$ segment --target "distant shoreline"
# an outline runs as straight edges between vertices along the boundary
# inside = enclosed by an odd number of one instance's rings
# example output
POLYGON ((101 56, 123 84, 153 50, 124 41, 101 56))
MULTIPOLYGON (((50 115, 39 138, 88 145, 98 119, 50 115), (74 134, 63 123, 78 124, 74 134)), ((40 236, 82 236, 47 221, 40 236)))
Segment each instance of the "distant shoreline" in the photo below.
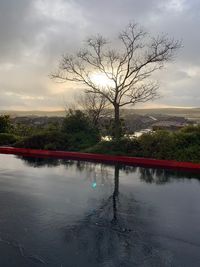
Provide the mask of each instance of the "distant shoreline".
MULTIPOLYGON (((163 115, 182 116, 199 117, 200 119, 200 108, 189 108, 185 107, 187 108, 156 108, 138 109, 132 108, 134 109, 126 109, 122 110, 122 113, 127 114, 127 113, 132 114, 144 115, 149 114, 159 114, 163 115)), ((46 111, 34 110, 30 111, 6 110, 0 110, 0 115, 7 114, 11 116, 49 116, 47 117, 57 116, 64 117, 66 113, 66 111, 64 110, 46 111)))

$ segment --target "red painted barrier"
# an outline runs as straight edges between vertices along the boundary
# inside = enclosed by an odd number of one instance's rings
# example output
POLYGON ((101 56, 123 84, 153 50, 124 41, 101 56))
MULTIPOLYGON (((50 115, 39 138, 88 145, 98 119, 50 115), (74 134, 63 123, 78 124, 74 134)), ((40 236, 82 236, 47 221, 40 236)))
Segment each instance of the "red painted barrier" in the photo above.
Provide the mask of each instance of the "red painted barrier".
POLYGON ((131 165, 135 165, 147 167, 157 167, 161 168, 187 170, 200 172, 200 164, 198 164, 187 162, 179 162, 172 160, 159 160, 146 158, 142 158, 122 156, 117 156, 101 154, 82 153, 78 152, 55 151, 43 150, 30 149, 22 148, 4 147, 0 147, 0 153, 5 154, 10 154, 26 156, 41 157, 45 157, 64 158, 82 160, 93 161, 104 162, 121 163, 131 165))

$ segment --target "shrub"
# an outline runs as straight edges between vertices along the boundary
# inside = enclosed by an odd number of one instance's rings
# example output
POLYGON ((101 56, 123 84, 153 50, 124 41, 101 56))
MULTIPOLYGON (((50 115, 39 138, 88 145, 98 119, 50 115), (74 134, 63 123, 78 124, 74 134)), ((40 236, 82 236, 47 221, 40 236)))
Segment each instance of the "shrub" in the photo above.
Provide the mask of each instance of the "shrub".
POLYGON ((174 158, 178 161, 189 161, 199 163, 200 161, 200 145, 191 145, 191 146, 177 150, 174 151, 174 158))
POLYGON ((74 110, 76 111, 70 110, 69 111, 69 115, 68 113, 63 122, 62 129, 62 130, 67 133, 77 133, 82 132, 89 133, 93 132, 97 133, 98 131, 96 127, 94 126, 93 125, 89 119, 84 113, 79 110, 74 110))
POLYGON ((19 136, 24 137, 30 136, 38 132, 38 129, 34 129, 36 128, 33 126, 28 125, 20 123, 18 123, 14 125, 13 126, 11 130, 12 133, 14 133, 19 136))
POLYGON ((27 137, 23 138, 21 141, 16 143, 15 146, 18 147, 22 147, 38 149, 53 149, 64 150, 68 145, 68 140, 66 135, 62 133, 58 132, 50 131, 48 132, 43 132, 27 137))
POLYGON ((68 139, 68 150, 75 151, 81 150, 86 148, 89 147, 93 146, 98 143, 99 139, 96 135, 91 133, 91 135, 87 134, 89 133, 82 132, 78 132, 80 133, 68 134, 67 133, 68 139))
POLYGON ((174 147, 174 141, 171 133, 166 131, 156 131, 158 132, 143 134, 140 138, 139 136, 138 141, 140 145, 140 150, 139 155, 143 157, 150 157, 163 159, 167 159, 172 158, 174 147))
POLYGON ((0 133, 0 144, 1 146, 6 145, 12 145, 19 140, 19 137, 15 135, 7 133, 0 133))
POLYGON ((174 133, 173 138, 174 136, 174 146, 176 150, 182 150, 191 146, 198 145, 200 145, 200 133, 196 132, 185 132, 181 131, 181 132, 174 133))
POLYGON ((120 155, 129 155, 137 157, 146 157, 160 159, 171 159, 179 161, 185 161, 200 162, 200 140, 199 131, 197 128, 193 129, 190 128, 190 130, 182 130, 178 132, 174 133, 166 131, 156 131, 158 132, 144 134, 138 138, 131 140, 125 138, 118 141, 113 140, 109 141, 105 141, 101 142, 91 148, 84 150, 92 153, 100 153, 120 155))
POLYGON ((85 148, 91 146, 95 145, 100 139, 100 135, 97 127, 95 127, 86 115, 82 112, 78 110, 74 111, 70 110, 69 113, 63 121, 62 130, 63 133, 67 134, 67 135, 69 139, 69 149, 72 150, 77 150, 85 148))
POLYGON ((200 135, 200 125, 196 126, 189 125, 191 126, 184 127, 184 128, 180 130, 180 132, 187 133, 199 133, 200 135))
POLYGON ((137 140, 138 139, 135 139, 131 140, 127 138, 122 138, 124 139, 107 141, 102 141, 90 148, 86 149, 87 152, 94 153, 103 153, 107 154, 124 155, 132 155, 132 154, 136 155, 138 152, 139 148, 139 144, 137 140))
POLYGON ((48 131, 45 131, 38 133, 28 137, 25 137, 20 141, 16 143, 15 144, 16 147, 22 147, 36 149, 58 150, 78 151, 85 148, 93 145, 97 143, 97 140, 95 136, 86 134, 83 132, 76 133, 72 134, 63 133, 63 132, 48 131))
POLYGON ((0 118, 0 133, 8 133, 11 129, 12 127, 10 117, 9 115, 1 115, 0 118))

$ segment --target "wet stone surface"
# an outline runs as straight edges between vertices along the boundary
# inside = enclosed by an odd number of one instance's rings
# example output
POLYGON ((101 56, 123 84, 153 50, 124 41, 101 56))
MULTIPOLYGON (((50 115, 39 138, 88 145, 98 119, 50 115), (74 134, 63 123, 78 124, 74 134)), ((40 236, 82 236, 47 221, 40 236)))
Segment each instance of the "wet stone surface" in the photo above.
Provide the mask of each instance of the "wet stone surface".
POLYGON ((11 155, 0 155, 0 266, 9 267, 45 266, 60 267, 74 267, 85 266, 90 267, 101 266, 105 267, 160 266, 200 267, 200 175, 192 173, 142 168, 118 165, 114 166, 109 165, 75 161, 16 157, 11 155))

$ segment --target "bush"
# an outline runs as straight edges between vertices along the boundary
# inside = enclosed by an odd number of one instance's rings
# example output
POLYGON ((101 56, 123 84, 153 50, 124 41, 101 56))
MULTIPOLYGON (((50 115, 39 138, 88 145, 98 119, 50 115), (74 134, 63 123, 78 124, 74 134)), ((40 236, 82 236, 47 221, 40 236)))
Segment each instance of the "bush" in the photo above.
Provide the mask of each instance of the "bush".
POLYGON ((92 135, 88 135, 83 132, 76 133, 72 134, 63 133, 63 132, 48 131, 45 131, 38 133, 28 137, 25 137, 20 141, 16 143, 15 144, 16 147, 22 147, 36 149, 57 150, 79 151, 80 150, 93 145, 97 143, 97 138, 92 135))
POLYGON ((62 130, 67 133, 71 134, 72 133, 77 133, 81 132, 88 133, 98 133, 98 131, 97 127, 94 126, 90 120, 84 113, 79 110, 74 110, 76 111, 70 110, 69 109, 69 113, 65 118, 63 122, 62 130))
POLYGON ((1 133, 0 136, 0 145, 13 145, 19 147, 54 150, 82 151, 86 152, 119 155, 125 155, 139 157, 146 157, 160 159, 172 159, 180 161, 185 161, 200 162, 200 126, 196 127, 192 126, 187 127, 177 132, 157 131, 152 133, 144 134, 138 138, 131 139, 125 138, 118 140, 105 141, 99 142, 100 137, 97 128, 92 125, 87 116, 86 116, 80 111, 71 111, 64 120, 62 127, 62 129, 55 129, 54 127, 49 130, 45 130, 38 132, 32 132, 32 135, 23 137, 21 139, 13 134, 1 133))
POLYGON ((48 132, 43 132, 27 137, 24 138, 20 141, 15 144, 16 147, 22 147, 36 149, 47 149, 56 150, 56 149, 60 150, 64 150, 68 145, 68 139, 66 135, 62 133, 58 132, 50 131, 48 132))
POLYGON ((200 125, 196 126, 189 125, 191 126, 184 127, 184 128, 180 130, 180 132, 187 133, 199 133, 200 135, 200 125))
POLYGON ((138 141, 140 145, 140 150, 139 155, 143 157, 157 158, 162 159, 169 159, 173 157, 174 146, 174 142, 172 133, 165 131, 156 131, 158 132, 143 134, 140 138, 139 136, 138 141))
POLYGON ((78 132, 80 133, 68 134, 67 133, 68 139, 68 150, 74 151, 78 151, 89 147, 93 146, 98 143, 99 139, 98 136, 97 136, 94 134, 89 135, 88 133, 82 132, 78 132))
POLYGON ((36 129, 36 127, 20 123, 18 123, 14 125, 13 126, 11 130, 11 133, 14 133, 19 136, 24 137, 30 136, 38 132, 40 130, 36 129))
POLYGON ((178 132, 159 131, 152 133, 144 134, 138 138, 131 140, 127 139, 122 139, 118 141, 113 140, 111 141, 105 141, 101 142, 94 146, 90 148, 85 150, 86 152, 97 153, 101 153, 119 155, 126 155, 138 157, 144 157, 160 159, 165 159, 181 161, 185 161, 200 162, 200 127, 191 128, 184 129, 178 132))
POLYGON ((131 140, 127 138, 124 138, 120 140, 102 141, 100 142, 94 146, 85 150, 87 152, 94 153, 98 153, 120 155, 130 155, 134 154, 135 156, 138 152, 139 148, 139 143, 136 138, 131 140))
POLYGON ((19 137, 12 134, 4 133, 0 133, 0 144, 1 146, 6 145, 12 145, 18 141, 19 139, 19 137))
POLYGON ((192 133, 178 132, 179 133, 174 133, 174 136, 173 134, 175 145, 174 143, 175 149, 180 149, 187 148, 192 145, 200 145, 200 134, 196 133, 197 132, 192 133))
POLYGON ((9 115, 1 115, 0 118, 0 133, 9 133, 9 131, 10 131, 12 127, 10 117, 9 115))
POLYGON ((200 146, 198 145, 191 145, 191 146, 177 150, 174 151, 174 159, 176 159, 178 161, 189 161, 193 162, 198 163, 200 162, 200 146))
POLYGON ((97 127, 95 127, 86 115, 82 112, 78 110, 74 111, 70 110, 69 113, 63 121, 62 130, 63 133, 67 134, 67 135, 69 139, 69 150, 76 150, 83 149, 87 147, 92 146, 99 142, 100 138, 100 135, 97 127))

